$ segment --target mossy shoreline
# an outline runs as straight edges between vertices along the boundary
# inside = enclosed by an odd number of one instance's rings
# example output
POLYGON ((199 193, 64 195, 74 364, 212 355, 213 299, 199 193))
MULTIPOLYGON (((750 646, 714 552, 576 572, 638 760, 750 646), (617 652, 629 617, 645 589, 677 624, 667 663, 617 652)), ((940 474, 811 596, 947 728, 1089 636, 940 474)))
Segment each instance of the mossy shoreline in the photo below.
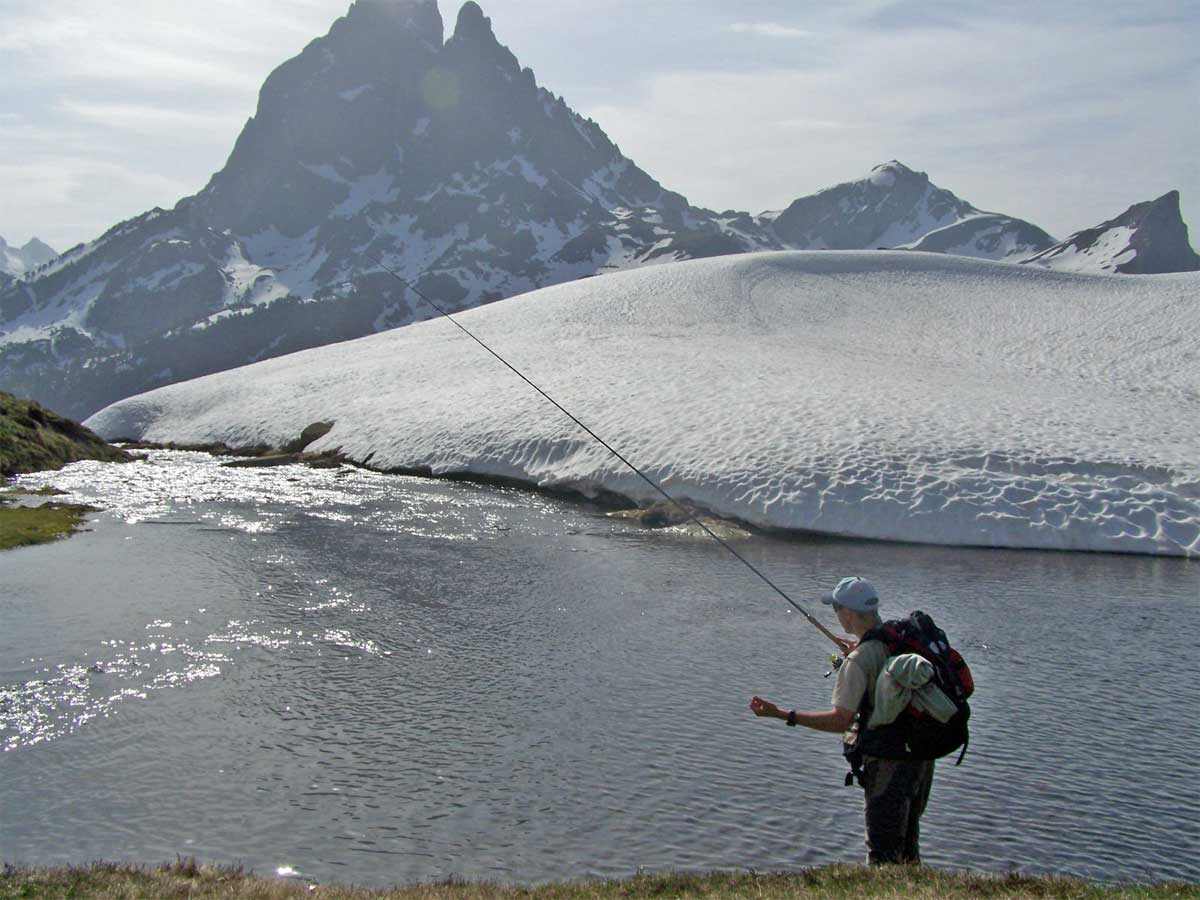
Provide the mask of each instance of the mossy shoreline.
POLYGON ((0 899, 49 897, 140 898, 282 898, 316 896, 346 900, 462 900, 473 897, 488 900, 602 900, 606 898, 758 898, 788 900, 819 898, 932 900, 936 898, 1200 898, 1200 886, 1178 883, 1147 885, 1105 886, 1075 879, 1039 876, 949 872, 922 867, 868 867, 839 865, 777 873, 754 872, 694 874, 674 873, 640 874, 630 879, 562 882, 530 887, 453 880, 381 889, 316 883, 300 878, 260 878, 241 869, 202 865, 190 860, 155 867, 105 863, 59 868, 17 868, 6 864, 0 876, 0 899))
MULTIPOLYGON (((136 458, 104 441, 82 425, 58 415, 34 402, 0 392, 0 484, 18 474, 58 469, 71 462, 88 459, 112 462, 127 462, 136 458)), ((8 506, 10 496, 51 496, 64 493, 53 488, 25 489, 0 487, 0 551, 54 541, 68 536, 81 529, 88 513, 96 511, 94 507, 50 501, 40 506, 8 506)))
POLYGON ((95 507, 77 504, 67 504, 50 502, 39 506, 0 508, 0 551, 45 543, 67 537, 83 528, 87 514, 97 511, 95 507))
POLYGON ((129 461, 134 457, 112 446, 78 423, 60 416, 32 401, 17 398, 0 391, 0 477, 6 478, 22 473, 57 469, 71 462, 87 459, 110 461, 129 461))

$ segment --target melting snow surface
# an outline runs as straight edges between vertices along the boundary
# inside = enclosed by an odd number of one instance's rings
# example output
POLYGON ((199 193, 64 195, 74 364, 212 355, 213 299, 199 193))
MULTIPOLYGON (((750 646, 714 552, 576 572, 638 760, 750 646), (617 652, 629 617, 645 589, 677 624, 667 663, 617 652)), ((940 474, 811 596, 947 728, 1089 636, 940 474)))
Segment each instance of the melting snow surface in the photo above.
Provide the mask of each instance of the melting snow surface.
MULTIPOLYGON (((1115 280, 929 254, 830 251, 736 255, 641 269, 547 288, 462 313, 457 318, 673 494, 756 524, 853 536, 946 544, 1091 550, 1200 556, 1200 316, 1198 273, 1115 280)), ((603 487, 643 501, 655 496, 641 481, 447 321, 433 320, 354 341, 286 356, 127 399, 96 414, 87 424, 107 436, 169 441, 283 444, 313 421, 337 423, 312 449, 340 447, 350 457, 382 468, 427 466, 437 473, 471 472, 587 491, 603 487)))

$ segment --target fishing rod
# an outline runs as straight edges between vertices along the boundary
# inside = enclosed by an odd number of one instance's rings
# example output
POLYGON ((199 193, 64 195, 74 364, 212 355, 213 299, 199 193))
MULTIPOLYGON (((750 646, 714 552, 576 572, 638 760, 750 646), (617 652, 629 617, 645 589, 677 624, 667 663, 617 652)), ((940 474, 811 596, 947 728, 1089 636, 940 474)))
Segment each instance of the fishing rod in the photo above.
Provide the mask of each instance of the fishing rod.
POLYGON ((602 446, 711 538, 723 547, 800 613, 811 624, 845 653, 847 649, 846 643, 836 636, 725 540, 718 535, 689 510, 549 394, 463 325, 409 281, 403 278, 378 258, 370 257, 382 268, 481 347, 560 411, 587 434, 602 446))

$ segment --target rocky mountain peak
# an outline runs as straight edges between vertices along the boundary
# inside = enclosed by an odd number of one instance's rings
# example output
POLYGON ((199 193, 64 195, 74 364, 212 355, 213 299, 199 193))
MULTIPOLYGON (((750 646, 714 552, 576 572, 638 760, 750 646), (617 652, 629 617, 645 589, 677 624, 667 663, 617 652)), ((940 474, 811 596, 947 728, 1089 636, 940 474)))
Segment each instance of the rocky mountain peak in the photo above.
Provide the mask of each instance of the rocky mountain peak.
POLYGON ((865 178, 840 184, 795 201, 774 220, 773 230, 784 245, 801 249, 853 249, 867 247, 895 247, 915 240, 933 230, 953 224, 980 211, 950 192, 933 186, 925 173, 914 171, 895 159, 874 167, 865 178))
POLYGON ((366 27, 383 27, 413 31, 432 44, 441 45, 443 37, 443 24, 436 0, 354 0, 344 20, 356 25, 361 24, 366 27))
POLYGON ((1070 271, 1151 274, 1200 270, 1200 258, 1191 247, 1187 227, 1181 216, 1178 190, 1173 190, 1153 200, 1135 204, 1120 215, 1095 227, 1078 232, 1024 262, 1070 271))
POLYGON ((37 264, 48 261, 58 254, 48 245, 35 236, 28 241, 21 249, 28 257, 39 257, 37 264))
POLYGON ((468 0, 461 8, 459 12, 453 37, 462 40, 495 40, 490 18, 485 16, 480 6, 473 0, 468 0))
POLYGON ((435 0, 356 0, 346 15, 336 21, 326 35, 311 42, 299 55, 277 67, 264 82, 255 114, 244 127, 227 162, 198 196, 182 202, 194 221, 221 230, 256 232, 273 226, 285 235, 296 236, 312 228, 314 207, 332 208, 345 198, 347 182, 357 176, 399 169, 405 136, 423 113, 413 88, 430 69, 442 49, 443 25, 435 0))
POLYGON ((891 160, 876 166, 872 169, 866 180, 876 187, 893 187, 898 182, 918 182, 922 184, 927 184, 929 180, 926 173, 913 170, 896 160, 891 160))
MULTIPOLYGON (((521 74, 521 67, 517 58, 508 48, 499 42, 493 30, 491 19, 485 16, 480 6, 472 0, 467 0, 460 10, 454 32, 446 44, 448 58, 455 60, 460 67, 471 69, 479 73, 499 71, 506 80, 511 81, 521 74)), ((524 79, 532 85, 534 79, 531 72, 527 69, 524 79)))

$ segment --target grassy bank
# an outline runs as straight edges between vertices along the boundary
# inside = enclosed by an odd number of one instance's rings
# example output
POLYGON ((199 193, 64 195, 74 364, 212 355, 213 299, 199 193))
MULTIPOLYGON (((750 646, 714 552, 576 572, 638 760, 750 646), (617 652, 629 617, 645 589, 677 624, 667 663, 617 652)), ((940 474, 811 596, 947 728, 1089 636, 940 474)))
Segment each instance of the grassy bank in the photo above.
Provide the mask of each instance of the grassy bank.
POLYGON ((49 503, 36 507, 0 508, 0 550, 4 550, 43 543, 68 536, 80 528, 85 520, 87 513, 94 511, 94 507, 72 504, 49 503))
POLYGON ((70 462, 85 459, 112 461, 127 461, 132 458, 126 453, 108 444, 83 426, 43 408, 39 404, 0 392, 0 476, 7 477, 20 473, 57 469, 70 462))
POLYGON ((6 866, 0 878, 0 898, 85 897, 136 900, 155 898, 282 898, 316 896, 346 900, 446 900, 532 898, 539 900, 601 900, 605 898, 760 898, 764 900, 814 898, 933 900, 937 898, 1181 898, 1200 898, 1200 886, 1179 884, 1133 887, 1104 887, 1077 880, 1038 877, 948 873, 929 869, 835 866, 784 874, 729 874, 687 875, 670 873, 638 876, 627 880, 570 882, 525 889, 477 883, 450 882, 380 890, 331 885, 315 885, 296 879, 260 879, 237 869, 214 868, 185 861, 156 868, 97 863, 90 866, 55 869, 14 869, 6 866))

